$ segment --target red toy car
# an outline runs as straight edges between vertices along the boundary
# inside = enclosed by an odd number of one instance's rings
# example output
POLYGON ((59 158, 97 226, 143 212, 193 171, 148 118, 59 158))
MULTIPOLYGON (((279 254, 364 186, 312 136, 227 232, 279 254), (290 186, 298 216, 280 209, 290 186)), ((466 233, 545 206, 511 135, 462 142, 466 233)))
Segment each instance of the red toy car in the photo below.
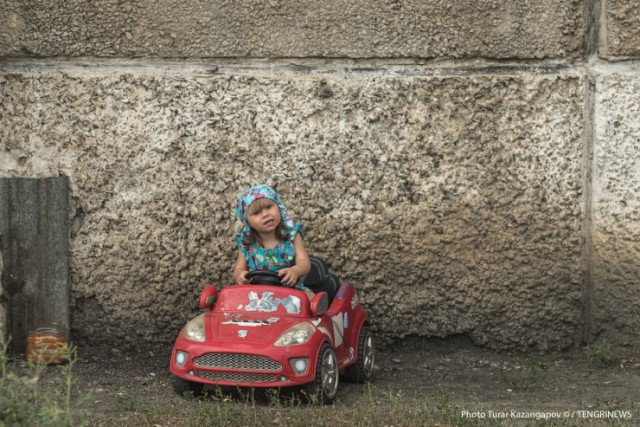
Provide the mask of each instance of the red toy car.
POLYGON ((250 272, 249 276, 255 284, 229 286, 218 292, 212 284, 204 287, 199 306, 207 311, 187 323, 178 336, 173 349, 170 365, 175 391, 182 395, 187 391, 199 396, 206 385, 272 388, 303 386, 306 393, 324 403, 332 401, 337 393, 340 373, 344 373, 347 379, 357 382, 370 381, 374 365, 374 348, 369 319, 360 303, 354 287, 348 283, 326 274, 326 265, 316 257, 312 257, 312 271, 307 277, 305 285, 316 279, 326 290, 314 289, 317 293, 311 304, 305 293, 296 289, 280 286, 277 274, 265 271, 250 272))

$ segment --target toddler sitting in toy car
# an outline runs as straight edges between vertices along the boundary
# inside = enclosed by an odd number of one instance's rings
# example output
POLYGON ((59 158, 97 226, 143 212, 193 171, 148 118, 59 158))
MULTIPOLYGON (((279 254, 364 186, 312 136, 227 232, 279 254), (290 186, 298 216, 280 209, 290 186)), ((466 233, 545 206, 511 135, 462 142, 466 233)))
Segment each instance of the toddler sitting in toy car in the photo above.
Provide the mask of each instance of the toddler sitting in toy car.
POLYGON ((237 259, 233 271, 233 279, 235 284, 245 284, 250 282, 246 276, 250 271, 263 270, 277 272, 282 284, 302 290, 312 299, 315 294, 309 289, 304 287, 304 280, 311 267, 309 256, 304 246, 300 233, 303 229, 302 225, 293 221, 287 214, 287 210, 276 191, 265 183, 250 188, 237 196, 235 212, 242 225, 237 231, 236 240, 239 249, 237 259))

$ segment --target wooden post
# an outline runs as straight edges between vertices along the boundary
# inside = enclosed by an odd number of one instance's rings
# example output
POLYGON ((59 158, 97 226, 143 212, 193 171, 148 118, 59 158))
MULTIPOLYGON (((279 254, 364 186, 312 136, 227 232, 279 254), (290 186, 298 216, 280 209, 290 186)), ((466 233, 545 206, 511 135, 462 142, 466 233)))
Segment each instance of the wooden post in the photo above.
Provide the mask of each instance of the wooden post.
POLYGON ((68 177, 54 177, 43 179, 21 178, 0 178, 0 250, 4 262, 1 281, 7 303, 6 310, 6 333, 11 336, 10 349, 17 352, 25 352, 29 330, 54 324, 65 332, 67 340, 69 339, 69 252, 68 215, 68 177))

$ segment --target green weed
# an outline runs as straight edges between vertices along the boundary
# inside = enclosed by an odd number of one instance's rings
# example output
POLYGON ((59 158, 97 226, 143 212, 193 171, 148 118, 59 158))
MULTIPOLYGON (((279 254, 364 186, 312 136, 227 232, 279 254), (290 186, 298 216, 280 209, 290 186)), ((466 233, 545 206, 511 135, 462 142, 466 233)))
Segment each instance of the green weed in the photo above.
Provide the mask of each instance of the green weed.
POLYGON ((591 362, 598 366, 602 367, 606 367, 611 365, 615 362, 617 358, 614 354, 614 350, 611 344, 605 340, 601 340, 588 345, 585 350, 587 356, 591 362))
POLYGON ((511 363, 506 363, 501 367, 499 371, 503 381, 508 388, 514 390, 526 390, 537 384, 541 377, 545 367, 540 363, 534 360, 530 359, 523 361, 516 357, 512 359, 511 363))
POLYGON ((24 362, 17 363, 10 361, 7 353, 9 341, 0 329, 0 403, 0 426, 20 426, 24 425, 43 426, 69 426, 74 425, 72 406, 72 391, 74 384, 74 378, 72 374, 73 366, 76 360, 76 349, 66 345, 58 351, 69 362, 60 366, 47 366, 44 362, 42 357, 37 357, 38 363, 24 362))

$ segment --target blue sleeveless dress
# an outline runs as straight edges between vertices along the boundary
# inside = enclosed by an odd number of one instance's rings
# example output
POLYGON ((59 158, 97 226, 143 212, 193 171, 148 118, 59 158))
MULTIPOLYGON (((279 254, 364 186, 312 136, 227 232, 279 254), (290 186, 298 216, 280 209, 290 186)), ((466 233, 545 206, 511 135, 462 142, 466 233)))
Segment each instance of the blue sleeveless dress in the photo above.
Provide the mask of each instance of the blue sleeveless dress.
MULTIPOLYGON (((249 245, 245 244, 241 234, 236 234, 236 242, 244 257, 247 263, 247 268, 249 271, 260 270, 267 270, 275 272, 295 265, 295 248, 293 243, 297 235, 302 229, 301 224, 295 224, 293 228, 289 231, 287 240, 279 242, 274 248, 270 249, 263 248, 258 242, 249 245)), ((304 277, 301 277, 294 287, 297 289, 303 290, 304 277)))

